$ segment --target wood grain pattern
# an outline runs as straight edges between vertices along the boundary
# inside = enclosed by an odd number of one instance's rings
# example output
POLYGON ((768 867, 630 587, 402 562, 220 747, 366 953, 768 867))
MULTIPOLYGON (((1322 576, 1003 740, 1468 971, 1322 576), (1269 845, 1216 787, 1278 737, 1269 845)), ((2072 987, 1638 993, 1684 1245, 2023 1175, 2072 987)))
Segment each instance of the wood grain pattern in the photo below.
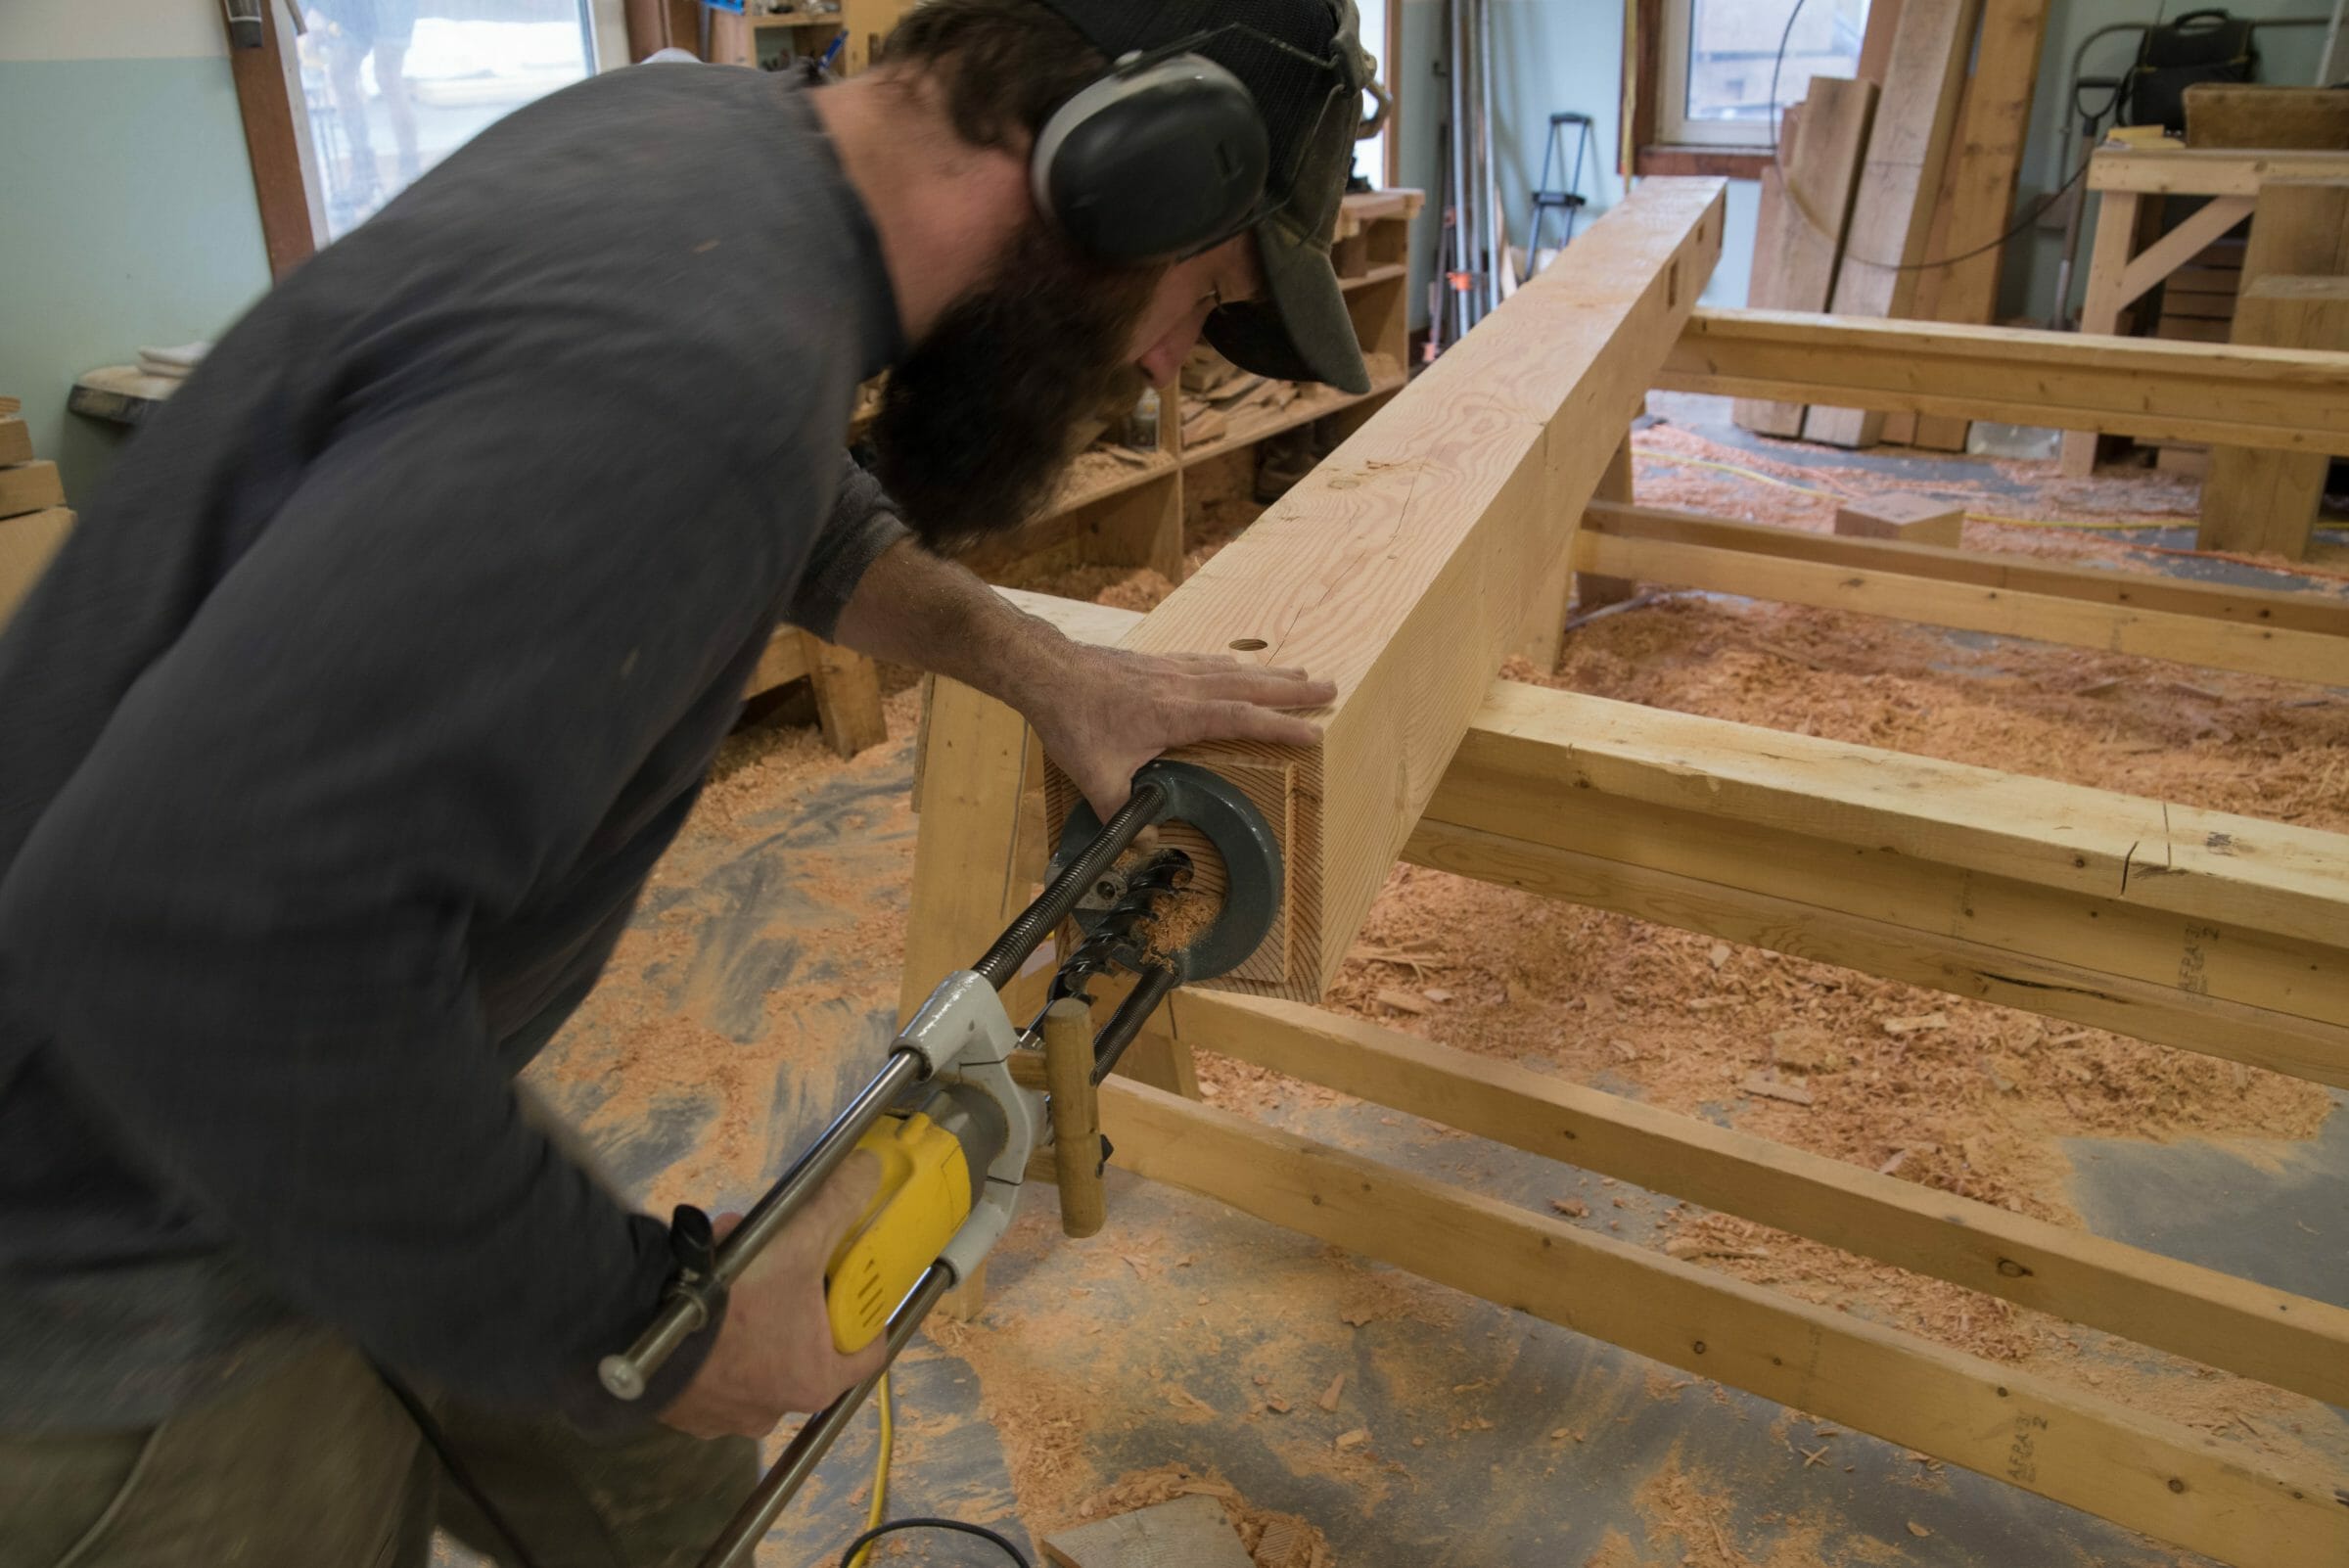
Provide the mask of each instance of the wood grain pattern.
MULTIPOLYGON (((2322 452, 2274 452, 2222 444, 2212 449, 2202 494, 2197 549, 2271 553, 2297 560, 2307 556, 2333 459, 2322 452)), ((2238 301, 2230 340, 2236 345, 2349 351, 2349 278, 2268 275, 2249 283, 2238 301)))
POLYGON ((1946 1459, 2230 1562, 2268 1568, 2334 1568, 2349 1555, 2349 1509, 2334 1499, 2331 1477, 2278 1468, 2261 1456, 2082 1393, 1476 1194, 1149 1089, 1112 1084, 1103 1091, 1104 1126, 1129 1170, 1211 1197, 1270 1222, 1809 1412, 1946 1459))
MULTIPOLYGON (((2349 973, 2336 937, 2314 944, 2101 896, 1919 859, 1899 850, 1744 822, 1650 798, 1579 788, 1558 769, 1586 740, 1576 715, 1562 708, 1548 746, 1534 738, 1545 704, 1601 702, 1496 681, 1497 714, 1480 710, 1403 855, 1423 864, 2078 1023, 2349 1087, 2349 973), (1573 810, 1543 809, 1539 803, 1571 795, 1573 810)), ((1070 605, 1062 618, 1071 634, 1114 643, 1140 622, 1132 612, 1070 605)), ((1827 538, 1823 548, 1927 552, 1969 574, 2056 570, 1950 552, 1827 538)), ((1678 749, 1688 788, 1703 794, 1701 752, 1678 749)), ((1745 740, 1800 744, 1803 738, 1725 724, 1745 740)), ((2107 590, 2119 596, 2178 586, 2121 579, 2107 590)), ((1919 781, 1920 799, 1930 807, 1937 786, 1919 781)), ((2256 619, 2262 594, 2239 612, 2256 619)))
POLYGON ((35 460, 0 467, 0 519, 65 506, 65 496, 59 472, 53 461, 35 460))
MULTIPOLYGON (((1711 830, 1691 813, 1635 816, 1599 854, 1426 819, 1406 846, 1404 857, 1415 864, 2048 1017, 2349 1087, 2349 1030, 2179 985, 2209 953, 2226 950, 2226 933, 2178 925, 2166 949, 2171 972, 2159 980, 2113 973, 2113 966, 2163 955, 2138 937, 2096 942, 2082 906, 2034 890, 2023 906, 2072 945, 2032 944, 2010 934, 2022 927, 1969 906, 1967 878, 1947 868, 1911 886, 1884 887, 1883 866, 1855 853, 1801 862, 1787 875, 1772 857, 1806 848, 1800 841, 1762 841, 1743 833, 1691 873, 1668 868, 1678 859, 1668 833, 1703 839, 1711 830), (1864 886, 1836 880, 1834 873, 1853 862, 1871 874, 1864 886), (2064 956, 2093 941, 2100 968, 2064 956), (1898 919, 1852 911, 1888 905, 1898 919), (1998 935, 2012 945, 1995 947, 1976 935, 1998 935)), ((1995 887, 2007 903, 2016 885, 1995 887)))
POLYGON ((2349 152, 2349 99, 2331 88, 2216 83, 2190 85, 2184 93, 2187 147, 2193 149, 2243 148, 2349 152))
POLYGON ((2207 150, 2098 150, 2092 159, 2086 187, 2095 192, 2256 197, 2267 182, 2277 179, 2341 180, 2349 177, 2349 153, 2293 151, 2250 153, 2207 150))
MULTIPOLYGON (((1903 7, 1854 200, 1845 249, 1838 262, 1830 308, 1839 316, 1901 317, 1911 314, 1918 279, 1912 264, 1924 259, 1933 207, 1956 123, 1958 105, 1982 0, 1908 0, 1903 7)), ((1877 410, 1813 406, 1805 419, 1805 438, 1845 446, 1871 446, 1879 438, 1883 421, 1877 410)))
MULTIPOLYGON (((2349 839, 2334 833, 1577 694, 1501 681, 1493 683, 1444 782, 1443 800, 1457 804, 1475 779, 1485 798, 1526 803, 1619 799, 1697 813, 1711 823, 1808 837, 1911 862, 1937 864, 2334 949, 2349 928, 2349 839)), ((1440 818, 1505 832, 1506 824, 1447 814, 1440 818)))
POLYGON ((1907 409, 2073 430, 2101 430, 2136 437, 2349 454, 2349 355, 2281 349, 2233 347, 2001 328, 1830 318, 1789 312, 1704 310, 1693 315, 1654 381, 1658 389, 1857 404, 1883 410, 1907 409))
POLYGON ((1152 613, 1126 642, 1145 652, 1221 652, 1249 644, 1268 662, 1306 667, 1338 686, 1319 746, 1296 753, 1231 744, 1183 749, 1175 755, 1220 770, 1293 766, 1286 792, 1288 879, 1281 927, 1270 940, 1289 945, 1275 980, 1246 972, 1224 983, 1301 997, 1317 995, 1337 965, 1488 682, 1570 548, 1572 530, 1720 252, 1724 200, 1721 182, 1653 180, 1619 205, 1152 613))
POLYGON ((1698 516, 1593 504, 1577 538, 1577 566, 1656 583, 1730 593, 2324 684, 2349 685, 2349 606, 2304 594, 2265 593, 2131 574, 2109 574, 1895 539, 1837 538, 1698 516))
POLYGON ((25 596, 30 592, 74 525, 75 513, 60 507, 0 520, 0 627, 4 627, 25 596))
POLYGON ((2252 203, 2250 232, 2232 287, 2234 294, 2259 278, 2270 275, 2335 276, 2349 273, 2349 178, 2339 179, 2279 179, 2266 182, 2252 203))
POLYGON ((1162 1027, 1196 1049, 1211 1049, 1519 1149, 1603 1174, 2104 1330, 2333 1404, 2349 1401, 2349 1309, 2291 1294, 1714 1124, 1431 1042, 1358 1019, 1270 999, 1177 992, 1162 1016, 1162 1027))
MULTIPOLYGON (((1927 269, 1921 276, 1916 314, 1930 320, 1987 325, 1996 319, 2005 233, 2014 220, 2015 196, 2048 23, 2050 0, 1985 0, 1974 68, 1967 84, 1956 146, 1948 160, 1946 222, 1938 227, 1926 259, 1949 258, 1949 265, 1927 269)), ((1911 442, 1929 449, 1963 450, 1969 422, 1943 416, 1917 416, 1911 442)))
MULTIPOLYGON (((1781 135, 1783 174, 1775 165, 1765 173, 1749 301, 1754 308, 1819 311, 1827 309, 1877 97, 1873 82, 1819 76, 1812 79, 1804 104, 1788 111, 1781 135)), ((1767 399, 1737 399, 1731 418, 1744 429, 1786 438, 1801 436, 1805 411, 1801 405, 1767 399)))

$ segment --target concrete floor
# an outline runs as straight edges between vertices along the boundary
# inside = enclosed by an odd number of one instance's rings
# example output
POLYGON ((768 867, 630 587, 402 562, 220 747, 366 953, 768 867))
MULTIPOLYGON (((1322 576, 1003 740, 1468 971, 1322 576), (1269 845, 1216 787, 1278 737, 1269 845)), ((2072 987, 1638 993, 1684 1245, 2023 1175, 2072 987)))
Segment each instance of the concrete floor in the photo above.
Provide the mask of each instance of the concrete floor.
MULTIPOLYGON (((1113 1171, 1108 1232, 1087 1243, 1062 1243, 1044 1191, 995 1257, 979 1332, 996 1358, 1029 1356, 1036 1377, 1060 1366, 1083 1424, 1081 1446, 1102 1478, 1175 1461, 1213 1468, 1257 1505, 1305 1515, 1323 1527, 1346 1568, 1582 1563, 1618 1532, 1639 1561, 1851 1561, 1978 1565, 2192 1562, 2078 1511, 1848 1431, 1825 1437, 1773 1405, 1662 1368, 1609 1345, 1332 1254, 1316 1243, 1113 1171), (1634 1491, 1675 1463, 1717 1498, 1699 1540, 1653 1536, 1634 1491), (1341 1370, 1349 1376, 1340 1411, 1325 1415, 1313 1399, 1341 1370), (1284 1417, 1261 1409, 1267 1371, 1295 1406, 1284 1417), (1337 1461, 1331 1438, 1359 1425, 1372 1441, 1337 1461)), ((879 956, 828 942, 869 899, 903 902, 909 853, 910 745, 900 743, 804 788, 741 844, 681 843, 639 921, 691 935, 686 948, 622 976, 736 1042, 773 1091, 761 1115, 763 1149, 697 1198, 712 1208, 748 1199, 872 1069, 889 1037, 897 975, 879 956), (764 1000, 778 987, 822 999, 777 1014, 764 1000)), ((2349 1116, 2275 1169, 2215 1146, 2072 1140, 2075 1204, 2096 1231, 2335 1303, 2349 1304, 2349 1116)), ((920 1440, 901 1448, 892 1509, 998 1520, 1015 1509, 1007 1458, 1022 1415, 961 1357, 919 1342, 898 1375, 900 1419, 920 1440)), ((1635 1239, 1666 1202, 1538 1159, 1365 1106, 1276 1112, 1274 1123, 1543 1211, 1554 1197, 1625 1198, 1623 1235, 1635 1239)), ((673 1201, 668 1178, 720 1120, 715 1091, 685 1089, 594 1140, 629 1191, 673 1201)), ((774 1533, 762 1563, 829 1563, 860 1521, 874 1440, 868 1418, 774 1533)), ((533 1074, 559 1108, 591 1128, 609 1087, 612 1022, 585 1014, 533 1074)), ((933 1564, 988 1563, 991 1548, 957 1537, 916 1537, 933 1564)), ((1905 474, 1946 459, 1837 457, 1905 474)))

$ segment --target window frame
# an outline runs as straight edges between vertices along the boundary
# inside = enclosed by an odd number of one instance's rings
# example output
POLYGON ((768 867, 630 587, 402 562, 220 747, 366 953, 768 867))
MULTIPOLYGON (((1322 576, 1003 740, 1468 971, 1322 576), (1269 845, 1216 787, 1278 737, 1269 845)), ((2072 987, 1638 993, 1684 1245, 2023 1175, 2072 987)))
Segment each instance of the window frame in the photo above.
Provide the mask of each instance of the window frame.
MULTIPOLYGON (((251 164, 266 253, 273 280, 282 280, 329 240, 324 196, 308 175, 316 163, 306 115, 294 112, 302 95, 295 52, 282 43, 295 0, 262 0, 262 46, 240 49, 231 36, 227 50, 251 164)), ((594 52, 593 69, 599 74, 664 46, 670 15, 679 9, 678 0, 668 0, 665 7, 642 0, 588 0, 588 37, 594 52)))
POLYGON ((1775 156, 1773 145, 1707 134, 1714 126, 1685 124, 1677 110, 1667 117, 1662 106, 1685 101, 1687 36, 1694 0, 1635 0, 1631 13, 1632 37, 1627 42, 1622 69, 1622 159, 1631 175, 1715 175, 1757 180, 1775 156))

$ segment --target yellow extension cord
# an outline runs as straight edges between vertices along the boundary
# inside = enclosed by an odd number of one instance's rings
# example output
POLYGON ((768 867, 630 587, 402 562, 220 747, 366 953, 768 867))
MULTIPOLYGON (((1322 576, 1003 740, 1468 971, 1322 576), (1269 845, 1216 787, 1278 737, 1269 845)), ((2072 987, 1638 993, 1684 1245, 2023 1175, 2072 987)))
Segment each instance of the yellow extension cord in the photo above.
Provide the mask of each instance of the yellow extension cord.
MULTIPOLYGON (((888 1487, 894 1444, 893 1399, 890 1376, 885 1371, 878 1386, 879 1437, 871 1500, 865 1529, 869 1531, 882 1524, 886 1511, 888 1487)), ((864 1568, 877 1543, 873 1542, 861 1548, 852 1561, 852 1568, 864 1568)))

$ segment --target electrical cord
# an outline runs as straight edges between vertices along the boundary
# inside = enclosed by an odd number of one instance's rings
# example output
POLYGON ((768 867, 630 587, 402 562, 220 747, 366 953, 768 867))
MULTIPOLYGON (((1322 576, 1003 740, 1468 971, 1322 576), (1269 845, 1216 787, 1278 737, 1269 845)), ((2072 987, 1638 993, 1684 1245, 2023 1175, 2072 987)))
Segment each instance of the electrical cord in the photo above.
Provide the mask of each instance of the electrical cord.
POLYGON ((402 1378, 379 1362, 374 1367, 396 1401, 402 1406, 449 1479, 506 1543, 518 1568, 541 1568, 524 1545, 517 1532, 457 1455, 444 1431, 416 1393, 402 1378))
MULTIPOLYGON (((891 1376, 885 1371, 880 1379, 877 1390, 879 1433, 871 1500, 867 1517, 868 1531, 881 1525, 886 1517, 887 1498, 894 1452, 894 1417, 891 1376)), ((847 1568, 863 1568, 870 1558, 872 1547, 869 1543, 859 1551, 854 1551, 847 1568)))
POLYGON ((938 1517, 909 1517, 887 1523, 866 1531, 850 1544, 841 1560, 841 1568, 850 1568, 859 1551, 884 1536, 904 1530, 921 1529, 938 1530, 964 1534, 990 1542, 1021 1568, 1035 1568, 1030 1560, 1020 1548, 1005 1537, 988 1528, 963 1521, 938 1517))

